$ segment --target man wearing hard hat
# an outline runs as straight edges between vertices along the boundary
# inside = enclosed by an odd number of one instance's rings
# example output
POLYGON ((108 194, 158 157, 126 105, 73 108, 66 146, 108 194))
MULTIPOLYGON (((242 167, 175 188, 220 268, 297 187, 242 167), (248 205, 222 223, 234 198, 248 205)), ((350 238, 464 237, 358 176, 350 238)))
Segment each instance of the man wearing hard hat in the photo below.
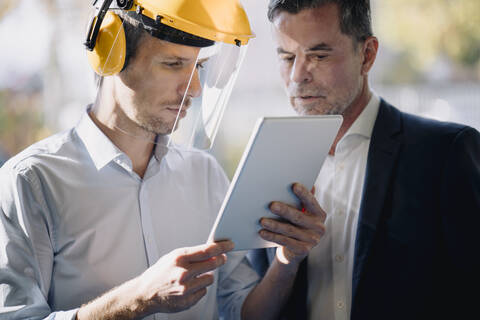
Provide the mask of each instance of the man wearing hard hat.
POLYGON ((234 245, 229 241, 197 246, 206 240, 228 186, 228 181, 215 159, 200 150, 211 146, 249 40, 253 36, 245 12, 236 0, 105 0, 93 2, 95 12, 89 26, 85 43, 90 64, 97 74, 98 90, 95 102, 89 106, 76 127, 35 144, 8 161, 0 171, 0 318, 5 319, 127 319, 148 317, 152 319, 214 319, 220 316, 231 319, 246 318, 272 316, 285 295, 281 288, 283 267, 275 266, 261 283, 243 255, 229 253, 234 245))

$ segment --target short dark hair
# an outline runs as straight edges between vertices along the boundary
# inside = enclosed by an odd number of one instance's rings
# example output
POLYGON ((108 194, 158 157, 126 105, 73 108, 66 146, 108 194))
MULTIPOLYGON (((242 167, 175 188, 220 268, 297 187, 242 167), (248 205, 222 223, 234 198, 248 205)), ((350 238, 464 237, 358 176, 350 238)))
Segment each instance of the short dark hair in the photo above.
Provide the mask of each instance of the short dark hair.
POLYGON ((317 8, 330 3, 337 4, 339 9, 339 14, 340 28, 343 33, 354 38, 358 42, 364 41, 369 37, 373 35, 371 23, 371 17, 370 0, 270 0, 268 7, 268 19, 272 22, 277 14, 283 11, 294 14, 296 14, 305 9, 310 9, 317 8))
MULTIPOLYGON (((133 57, 134 58, 143 39, 147 36, 151 36, 169 42, 197 47, 204 47, 213 45, 214 41, 210 40, 179 30, 156 21, 140 14, 133 12, 118 11, 116 12, 122 21, 125 34, 126 45, 125 60, 122 70, 120 72, 124 71, 129 65, 129 63, 133 57)), ((95 73, 95 82, 97 86, 100 86, 102 81, 102 77, 95 73)))
POLYGON ((204 47, 213 45, 214 41, 203 38, 174 28, 134 12, 120 12, 119 15, 123 21, 126 40, 126 53, 125 62, 123 70, 127 67, 130 59, 134 57, 140 44, 142 39, 147 35, 166 41, 179 44, 197 47, 204 47))

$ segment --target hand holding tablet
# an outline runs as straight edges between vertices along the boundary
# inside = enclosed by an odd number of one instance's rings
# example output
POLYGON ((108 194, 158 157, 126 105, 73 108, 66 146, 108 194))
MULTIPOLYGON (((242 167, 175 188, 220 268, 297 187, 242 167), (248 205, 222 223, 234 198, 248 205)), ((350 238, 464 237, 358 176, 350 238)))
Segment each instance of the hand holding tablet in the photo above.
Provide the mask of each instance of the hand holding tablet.
POLYGON ((274 215, 270 210, 269 206, 274 201, 300 207, 298 197, 292 192, 292 183, 297 182, 308 188, 312 187, 342 122, 342 116, 309 116, 305 117, 263 118, 258 121, 232 181, 209 237, 208 241, 216 241, 230 239, 235 243, 235 250, 246 250, 256 248, 272 247, 278 245, 261 238, 258 233, 261 228, 260 221, 263 217, 279 220, 279 215, 274 215))
POLYGON ((292 262, 297 265, 307 256, 311 249, 317 245, 325 233, 325 224, 326 214, 315 199, 313 187, 311 191, 301 184, 295 183, 292 187, 293 192, 297 196, 301 203, 301 209, 281 202, 272 202, 270 209, 273 214, 278 216, 280 220, 268 218, 263 218, 259 221, 263 229, 259 233, 261 238, 268 241, 271 241, 281 246, 280 250, 277 250, 277 256, 282 264, 291 264, 292 262))

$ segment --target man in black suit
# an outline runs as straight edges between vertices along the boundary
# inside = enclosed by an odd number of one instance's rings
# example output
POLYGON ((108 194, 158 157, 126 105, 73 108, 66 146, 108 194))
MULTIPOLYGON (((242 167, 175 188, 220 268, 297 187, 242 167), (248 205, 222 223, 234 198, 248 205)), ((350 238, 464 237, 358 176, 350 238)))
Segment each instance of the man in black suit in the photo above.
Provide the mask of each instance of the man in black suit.
MULTIPOLYGON (((479 313, 476 303, 480 288, 480 268, 477 232, 480 225, 480 134, 470 127, 425 119, 401 112, 378 97, 369 89, 368 74, 376 58, 378 43, 371 30, 370 5, 369 0, 270 0, 268 16, 272 23, 282 77, 292 106, 301 115, 342 114, 344 121, 315 184, 314 194, 325 216, 321 220, 324 225, 324 236, 310 246, 303 245, 305 258, 299 253, 293 259, 286 259, 285 265, 294 264, 303 259, 285 285, 292 288, 288 303, 280 317, 286 319, 476 319, 479 313)), ((277 222, 262 218, 262 237, 281 244, 280 251, 284 252, 293 242, 310 243, 305 236, 311 229, 299 210, 291 209, 290 214, 278 214, 290 221, 277 222)), ((283 255, 269 248, 265 260, 261 251, 251 252, 250 258, 261 274, 269 263, 278 263, 283 255)), ((307 207, 305 217, 311 215, 307 207)))

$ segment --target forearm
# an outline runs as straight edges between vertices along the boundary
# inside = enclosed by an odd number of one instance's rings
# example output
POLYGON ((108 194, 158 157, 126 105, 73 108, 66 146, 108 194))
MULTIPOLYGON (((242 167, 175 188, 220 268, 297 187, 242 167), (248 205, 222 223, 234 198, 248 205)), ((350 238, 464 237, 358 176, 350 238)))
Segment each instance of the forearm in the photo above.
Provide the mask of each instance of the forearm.
POLYGON ((275 259, 262 280, 250 293, 247 297, 242 308, 242 319, 274 319, 278 318, 280 313, 290 294, 293 286, 298 269, 298 264, 292 265, 282 264, 276 257, 275 259))
POLYGON ((138 282, 136 279, 132 279, 106 293, 92 301, 82 306, 78 311, 77 316, 77 320, 104 319, 135 319, 146 315, 145 312, 146 308, 145 304, 137 293, 138 291, 138 282))

